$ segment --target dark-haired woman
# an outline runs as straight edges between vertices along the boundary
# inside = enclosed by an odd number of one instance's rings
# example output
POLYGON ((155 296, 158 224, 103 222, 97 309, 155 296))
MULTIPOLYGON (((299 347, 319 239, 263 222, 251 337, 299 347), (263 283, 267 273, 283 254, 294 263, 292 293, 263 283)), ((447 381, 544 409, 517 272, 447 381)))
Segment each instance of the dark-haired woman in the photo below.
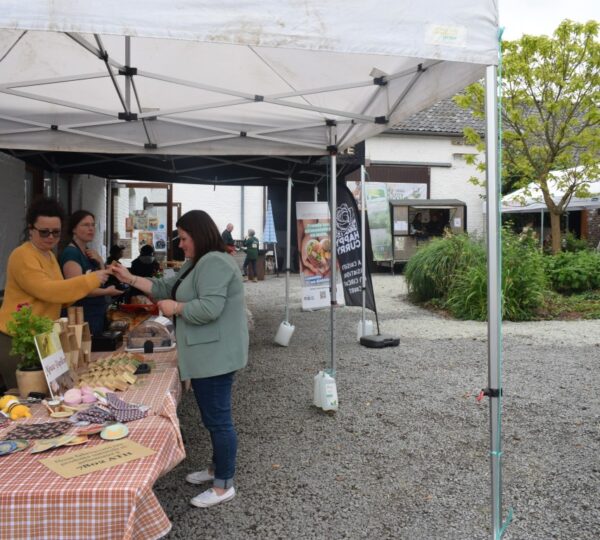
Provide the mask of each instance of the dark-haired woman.
POLYGON ((13 251, 9 257, 4 297, 0 310, 0 366, 7 388, 16 384, 15 371, 17 359, 9 356, 11 341, 7 328, 7 323, 20 304, 29 304, 35 315, 46 316, 54 320, 58 318, 62 306, 76 301, 106 282, 110 271, 100 270, 71 279, 65 280, 53 251, 61 237, 63 212, 61 207, 55 200, 43 198, 33 202, 28 209, 26 217, 27 233, 27 241, 13 251))
MULTIPOLYGON (((64 277, 68 279, 104 268, 103 260, 97 251, 88 247, 88 243, 93 242, 95 235, 95 217, 91 212, 84 210, 79 210, 70 215, 67 231, 69 241, 60 256, 60 263, 64 277)), ((106 298, 122 295, 122 291, 118 290, 113 284, 104 288, 98 287, 88 293, 86 297, 80 300, 75 304, 84 307, 84 319, 89 325, 92 335, 101 335, 104 330, 107 305, 106 298)))
POLYGON ((114 268, 114 272, 121 280, 160 300, 158 306, 164 314, 175 318, 180 374, 182 380, 190 379, 204 424, 210 433, 213 451, 212 462, 207 469, 189 474, 186 479, 189 483, 196 484, 212 481, 214 486, 191 499, 191 504, 198 507, 208 507, 232 499, 236 493, 233 484, 237 447, 237 437, 231 414, 231 391, 235 372, 246 365, 248 352, 248 333, 242 277, 235 259, 230 256, 215 223, 205 211, 195 210, 183 215, 177 223, 180 246, 187 258, 177 277, 152 279, 135 276, 123 267, 114 268))

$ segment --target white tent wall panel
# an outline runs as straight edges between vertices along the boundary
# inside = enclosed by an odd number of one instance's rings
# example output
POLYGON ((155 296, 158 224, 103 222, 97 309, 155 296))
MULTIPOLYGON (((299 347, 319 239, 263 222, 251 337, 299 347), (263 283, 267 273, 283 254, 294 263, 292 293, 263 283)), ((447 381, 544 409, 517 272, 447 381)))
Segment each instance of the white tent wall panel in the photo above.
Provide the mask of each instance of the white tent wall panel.
POLYGON ((21 242, 25 226, 26 200, 25 162, 0 152, 0 168, 2 189, 0 199, 0 248, 0 291, 5 288, 7 262, 10 254, 21 242))
POLYGON ((467 145, 457 144, 461 139, 457 137, 428 136, 385 134, 366 140, 366 156, 374 165, 378 162, 405 164, 424 165, 438 164, 440 166, 431 166, 430 187, 430 199, 458 199, 467 203, 467 229, 469 233, 482 235, 484 231, 484 216, 481 201, 486 189, 479 186, 475 186, 468 181, 470 177, 475 176, 483 180, 483 175, 473 166, 466 163, 463 154, 477 153, 475 148, 467 145))
POLYGON ((292 0, 222 0, 216 4, 194 0, 127 0, 105 0, 100 3, 89 0, 74 1, 70 0, 4 0, 3 14, 0 18, 0 26, 6 28, 140 36, 256 46, 357 53, 367 51, 373 54, 415 56, 425 53, 427 57, 490 64, 496 61, 495 43, 486 30, 497 25, 496 0, 455 0, 446 4, 431 0, 387 0, 378 3, 378 9, 360 0, 306 0, 299 2, 292 0))

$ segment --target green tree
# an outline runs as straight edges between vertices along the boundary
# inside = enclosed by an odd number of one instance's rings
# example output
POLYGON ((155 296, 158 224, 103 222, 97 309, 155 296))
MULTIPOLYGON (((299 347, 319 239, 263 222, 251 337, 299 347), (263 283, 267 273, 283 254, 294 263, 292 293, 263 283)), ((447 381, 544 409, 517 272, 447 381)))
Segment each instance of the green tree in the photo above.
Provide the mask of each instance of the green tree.
MULTIPOLYGON (((510 183, 513 190, 533 184, 540 188, 551 219, 552 249, 554 253, 560 251, 560 219, 572 197, 589 195, 589 183, 598 177, 600 149, 600 48, 598 40, 598 22, 576 23, 565 19, 551 36, 524 36, 516 41, 504 42, 502 90, 503 160, 502 183, 510 183), (553 199, 551 190, 553 186, 564 194, 557 200, 553 199)), ((471 109, 476 116, 484 117, 484 91, 481 83, 470 86, 455 99, 460 106, 471 109)), ((483 140, 473 129, 465 129, 466 140, 483 150, 483 140)), ((474 156, 470 161, 484 167, 474 156)), ((481 182, 472 177, 474 183, 481 182)))

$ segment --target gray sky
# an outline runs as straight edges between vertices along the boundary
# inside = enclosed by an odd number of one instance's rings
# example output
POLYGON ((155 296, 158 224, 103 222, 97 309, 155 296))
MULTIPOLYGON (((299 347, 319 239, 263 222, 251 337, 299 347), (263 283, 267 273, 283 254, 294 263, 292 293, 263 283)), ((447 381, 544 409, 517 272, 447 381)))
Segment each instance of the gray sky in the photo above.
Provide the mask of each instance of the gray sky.
POLYGON ((561 21, 567 18, 579 22, 585 22, 591 19, 600 21, 600 0, 498 0, 500 25, 505 27, 503 39, 508 40, 514 40, 520 38, 523 33, 535 35, 545 34, 551 35, 561 21))

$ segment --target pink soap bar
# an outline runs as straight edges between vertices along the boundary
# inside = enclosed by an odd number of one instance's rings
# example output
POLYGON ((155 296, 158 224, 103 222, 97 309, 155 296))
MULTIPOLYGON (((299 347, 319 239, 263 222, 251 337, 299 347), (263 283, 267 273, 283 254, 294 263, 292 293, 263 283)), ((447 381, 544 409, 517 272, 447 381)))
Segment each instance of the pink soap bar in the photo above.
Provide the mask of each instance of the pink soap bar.
POLYGON ((79 405, 82 401, 82 394, 80 390, 76 388, 67 390, 64 395, 64 403, 67 405, 79 405))
POLYGON ((96 397, 92 394, 84 393, 82 395, 82 402, 85 403, 92 403, 97 401, 96 397))

